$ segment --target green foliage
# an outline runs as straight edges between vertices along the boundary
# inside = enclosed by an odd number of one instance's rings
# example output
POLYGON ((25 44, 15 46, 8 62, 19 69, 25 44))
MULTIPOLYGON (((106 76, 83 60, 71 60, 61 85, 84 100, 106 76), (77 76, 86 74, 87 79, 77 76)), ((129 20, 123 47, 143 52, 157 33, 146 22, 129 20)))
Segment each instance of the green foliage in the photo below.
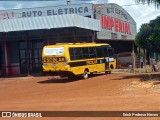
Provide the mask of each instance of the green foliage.
POLYGON ((160 44, 160 17, 157 17, 157 18, 149 22, 151 23, 149 23, 150 25, 153 29, 152 35, 151 33, 149 40, 150 38, 150 41, 152 41, 154 48, 155 51, 160 53, 160 46, 159 48, 160 44))
POLYGON ((153 45, 151 39, 150 41, 150 37, 151 35, 153 30, 151 26, 149 24, 145 23, 146 24, 142 24, 139 32, 137 33, 135 41, 135 44, 140 47, 144 49, 147 49, 148 51, 152 51, 153 47, 152 48, 153 45))
POLYGON ((144 57, 144 53, 142 52, 138 53, 140 54, 140 57, 144 57))
POLYGON ((148 49, 146 50, 150 52, 155 52, 160 53, 160 17, 157 17, 157 18, 149 22, 151 23, 147 24, 142 24, 142 25, 139 32, 137 33, 135 43, 136 45, 144 49, 148 49))
POLYGON ((140 51, 140 54, 138 51, 137 55, 141 57, 144 57, 144 53, 140 51))

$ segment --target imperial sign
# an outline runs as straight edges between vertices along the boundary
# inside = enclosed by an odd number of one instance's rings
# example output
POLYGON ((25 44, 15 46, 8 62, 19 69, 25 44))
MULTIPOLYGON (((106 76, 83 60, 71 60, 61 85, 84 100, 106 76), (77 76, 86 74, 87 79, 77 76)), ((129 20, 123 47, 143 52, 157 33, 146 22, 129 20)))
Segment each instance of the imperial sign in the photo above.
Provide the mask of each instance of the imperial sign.
POLYGON ((133 19, 123 8, 116 4, 110 3, 101 6, 97 8, 96 9, 96 18, 100 20, 101 21, 102 31, 97 33, 97 38, 99 39, 103 39, 120 40, 124 39, 127 40, 133 40, 135 39, 136 29, 136 23, 133 19))

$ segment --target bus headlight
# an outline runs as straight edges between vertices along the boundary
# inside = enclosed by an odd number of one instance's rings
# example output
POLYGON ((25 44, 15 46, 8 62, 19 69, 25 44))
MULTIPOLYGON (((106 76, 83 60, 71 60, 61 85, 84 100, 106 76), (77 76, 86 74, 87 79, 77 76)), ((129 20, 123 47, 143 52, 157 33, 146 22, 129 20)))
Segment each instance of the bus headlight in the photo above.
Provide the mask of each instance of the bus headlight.
POLYGON ((65 65, 68 65, 68 60, 69 59, 65 58, 65 65))

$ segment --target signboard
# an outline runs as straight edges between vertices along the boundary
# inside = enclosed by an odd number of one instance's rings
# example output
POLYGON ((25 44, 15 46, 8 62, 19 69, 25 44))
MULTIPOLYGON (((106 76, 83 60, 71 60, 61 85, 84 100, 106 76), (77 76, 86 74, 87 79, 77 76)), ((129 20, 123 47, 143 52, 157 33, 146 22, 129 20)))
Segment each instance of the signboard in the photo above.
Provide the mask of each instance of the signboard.
POLYGON ((97 39, 103 39, 120 40, 133 40, 135 39, 136 29, 136 23, 133 19, 128 13, 128 12, 123 9, 123 8, 118 5, 113 3, 108 3, 110 4, 105 4, 101 6, 96 8, 96 19, 99 19, 101 22, 102 29, 101 31, 97 33, 97 39))
POLYGON ((61 47, 57 48, 44 48, 44 55, 60 55, 64 54, 64 47, 61 47))
POLYGON ((84 16, 93 16, 93 13, 92 4, 88 3, 86 4, 80 4, 70 5, 60 6, 44 7, 29 8, 23 9, 11 9, 13 10, 0 11, 0 19, 5 19, 22 18, 32 17, 47 16, 55 15, 72 14, 76 14, 84 16))

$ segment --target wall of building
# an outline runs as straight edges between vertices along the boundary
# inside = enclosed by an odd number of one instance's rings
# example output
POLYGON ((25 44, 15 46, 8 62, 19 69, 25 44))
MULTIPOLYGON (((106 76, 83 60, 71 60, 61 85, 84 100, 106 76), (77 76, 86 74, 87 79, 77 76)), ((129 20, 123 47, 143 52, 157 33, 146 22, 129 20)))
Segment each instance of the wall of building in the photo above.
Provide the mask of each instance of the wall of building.
POLYGON ((9 67, 8 65, 9 70, 9 74, 12 75, 16 74, 20 74, 20 70, 19 57, 18 42, 19 41, 9 41, 8 44, 8 53, 7 53, 9 57, 9 67))
POLYGON ((5 61, 4 57, 4 53, 3 42, 0 42, 0 76, 2 76, 2 70, 3 72, 2 65, 3 65, 5 61))
POLYGON ((134 38, 136 33, 136 24, 132 17, 121 7, 116 4, 105 4, 98 7, 93 10, 93 4, 78 4, 80 5, 62 6, 60 8, 56 6, 50 7, 37 8, 27 9, 14 10, 0 11, 3 16, 1 16, 1 19, 11 19, 31 17, 47 16, 52 15, 67 14, 71 14, 70 12, 84 16, 91 17, 95 16, 95 19, 101 20, 102 30, 93 36, 93 31, 85 29, 72 27, 68 28, 51 29, 23 31, 0 33, 0 41, 2 44, 2 52, 4 53, 1 64, 2 64, 4 73, 5 75, 9 75, 22 73, 35 72, 40 72, 42 61, 40 56, 41 54, 42 48, 44 45, 53 44, 60 42, 66 43, 73 42, 92 42, 95 38, 96 35, 96 41, 99 42, 106 42, 112 45, 115 50, 115 54, 122 52, 132 52, 132 43, 134 42, 134 38), (66 12, 62 12, 63 9, 66 12), (35 57, 38 55, 40 57, 35 57))
POLYGON ((93 31, 84 29, 78 28, 63 28, 59 29, 44 30, 24 31, 12 32, 4 33, 0 33, 1 42, 3 46, 2 51, 4 54, 2 65, 3 67, 3 75, 7 75, 22 74, 26 74, 30 73, 41 72, 42 68, 41 69, 42 63, 42 59, 41 57, 42 53, 42 49, 44 45, 54 44, 59 43, 80 42, 92 42, 92 32, 93 31))

